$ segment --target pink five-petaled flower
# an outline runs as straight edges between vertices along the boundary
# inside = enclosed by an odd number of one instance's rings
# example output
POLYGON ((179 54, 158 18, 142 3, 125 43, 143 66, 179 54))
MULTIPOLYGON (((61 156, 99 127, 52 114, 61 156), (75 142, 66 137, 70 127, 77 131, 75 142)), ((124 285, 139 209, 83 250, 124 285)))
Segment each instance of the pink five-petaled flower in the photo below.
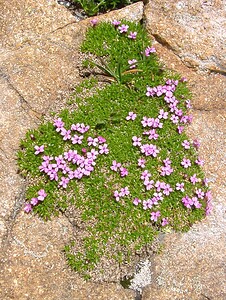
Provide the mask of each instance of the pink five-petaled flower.
POLYGON ((83 136, 81 135, 82 136, 75 135, 71 138, 72 144, 82 144, 83 136))
POLYGON ((194 162, 197 164, 201 166, 205 165, 204 164, 204 160, 203 160, 199 158, 194 162))
POLYGON ((135 120, 137 116, 134 112, 129 112, 126 118, 126 120, 135 120))
POLYGON ((45 189, 42 189, 38 191, 38 197, 37 197, 39 201, 43 201, 47 195, 45 191, 43 190, 45 189))
POLYGON ((133 39, 135 40, 137 35, 137 32, 130 32, 130 35, 129 33, 128 38, 133 39))
POLYGON ((133 144, 132 142, 133 146, 141 146, 141 143, 142 139, 138 137, 134 136, 132 138, 133 144))
POLYGON ((186 196, 182 198, 182 203, 183 203, 185 207, 190 208, 191 208, 191 207, 193 204, 193 200, 186 195, 186 196))
POLYGON ((199 202, 197 197, 192 197, 193 205, 197 208, 201 208, 202 204, 199 202))
POLYGON ((151 220, 153 220, 154 222, 158 222, 157 221, 161 214, 160 211, 156 211, 158 212, 151 212, 151 220))
POLYGON ((145 50, 144 52, 146 57, 150 56, 150 53, 155 53, 156 51, 157 50, 153 47, 149 47, 149 45, 145 50))
POLYGON ((200 180, 198 179, 196 174, 194 174, 194 175, 190 177, 190 182, 194 185, 200 180))
POLYGON ((98 22, 98 20, 94 18, 95 19, 93 19, 89 22, 93 25, 91 26, 96 26, 98 22))
POLYGON ((128 31, 129 26, 124 24, 122 24, 122 25, 118 27, 120 33, 123 33, 128 31))
POLYGON ((110 167, 111 169, 112 170, 117 172, 119 170, 117 169, 121 167, 121 163, 117 163, 115 159, 112 163, 112 166, 110 167))
POLYGON ((197 191, 195 192, 197 196, 199 199, 203 199, 205 195, 205 194, 201 189, 197 189, 199 190, 195 190, 197 191))
POLYGON ((178 133, 181 134, 183 132, 184 128, 184 126, 178 126, 177 129, 178 129, 178 133))
POLYGON ((24 210, 26 213, 30 213, 28 212, 32 211, 32 205, 30 203, 26 203, 24 207, 24 210))
POLYGON ((120 176, 123 177, 127 176, 128 174, 128 170, 125 168, 124 167, 120 167, 120 176))
POLYGON ((161 167, 161 171, 160 175, 163 176, 167 176, 165 175, 169 176, 173 171, 173 167, 172 169, 170 165, 166 165, 161 167))
POLYGON ((176 183, 176 190, 181 190, 179 191, 184 192, 184 183, 183 182, 181 183, 176 183))
POLYGON ((120 194, 117 190, 115 191, 114 192, 114 196, 116 201, 119 201, 120 199, 120 194))
POLYGON ((96 138, 89 137, 87 138, 88 146, 94 146, 94 147, 98 145, 99 141, 99 140, 100 139, 96 138))
POLYGON ((39 155, 37 154, 44 152, 44 145, 38 146, 37 146, 38 145, 34 146, 34 148, 36 151, 35 150, 35 155, 39 155))
POLYGON ((144 144, 146 145, 142 145, 140 148, 142 154, 143 153, 146 155, 144 156, 149 156, 153 155, 151 156, 156 157, 159 152, 159 151, 156 146, 157 145, 149 144, 144 144))
POLYGON ((30 202, 30 204, 33 204, 31 205, 36 206, 37 205, 39 200, 37 199, 39 198, 32 198, 30 202))
POLYGON ((69 178, 63 177, 61 177, 61 181, 59 182, 59 186, 63 186, 61 187, 66 188, 69 182, 69 178))
POLYGON ((182 143, 182 146, 186 149, 190 149, 190 142, 186 140, 185 139, 182 143))
POLYGON ((54 120, 54 124, 53 124, 55 128, 56 126, 56 130, 57 132, 61 131, 62 127, 63 129, 64 123, 61 118, 56 119, 54 120))
POLYGON ((130 194, 129 188, 126 186, 125 188, 121 188, 120 192, 120 196, 122 197, 126 196, 130 194))
POLYGON ((164 226, 168 225, 169 223, 168 218, 163 218, 162 221, 161 225, 164 226))
POLYGON ((151 175, 148 170, 144 170, 142 173, 140 178, 143 180, 145 180, 149 178, 150 176, 151 178, 151 175))
POLYGON ((165 184, 165 185, 163 189, 163 194, 167 196, 173 191, 173 190, 170 185, 171 184, 165 184))
POLYGON ((107 142, 106 141, 106 139, 104 137, 100 136, 98 136, 99 145, 100 144, 107 142))
POLYGON ((128 60, 128 64, 130 65, 130 69, 136 68, 136 66, 137 60, 135 59, 131 59, 133 60, 128 60))
POLYGON ((139 203, 141 203, 141 200, 138 198, 134 198, 133 203, 136 207, 139 203))
POLYGON ((63 137, 63 139, 64 141, 72 139, 71 138, 71 130, 67 130, 64 128, 62 128, 60 133, 63 137))
POLYGON ((106 143, 102 145, 99 145, 99 153, 102 154, 108 154, 109 152, 108 146, 106 143))
POLYGON ((152 140, 151 139, 157 140, 159 136, 156 132, 156 129, 150 129, 149 131, 142 133, 144 134, 148 134, 148 136, 149 134, 148 139, 152 140))
POLYGON ((115 20, 113 20, 112 23, 112 25, 117 26, 121 24, 121 21, 115 20))
POLYGON ((182 163, 181 161, 181 165, 185 168, 187 168, 191 166, 191 161, 189 159, 183 158, 182 163))
POLYGON ((146 168, 145 167, 146 160, 144 158, 140 158, 139 160, 138 158, 138 166, 142 168, 146 168))
POLYGON ((166 112, 162 109, 160 109, 158 117, 160 119, 164 118, 162 119, 167 119, 168 117, 168 112, 166 112))

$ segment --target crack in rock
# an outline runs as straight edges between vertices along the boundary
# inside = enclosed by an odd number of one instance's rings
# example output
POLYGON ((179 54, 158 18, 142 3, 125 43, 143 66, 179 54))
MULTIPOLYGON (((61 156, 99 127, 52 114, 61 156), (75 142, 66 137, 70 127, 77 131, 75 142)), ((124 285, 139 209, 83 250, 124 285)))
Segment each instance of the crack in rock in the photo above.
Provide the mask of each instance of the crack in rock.
POLYGON ((16 92, 16 93, 19 97, 20 102, 23 110, 26 111, 26 108, 22 105, 26 104, 27 108, 34 112, 36 117, 39 119, 40 119, 42 115, 43 114, 33 109, 31 105, 29 103, 23 96, 18 89, 14 86, 10 80, 9 76, 5 73, 3 73, 0 69, 0 75, 7 83, 10 89, 11 89, 16 92))

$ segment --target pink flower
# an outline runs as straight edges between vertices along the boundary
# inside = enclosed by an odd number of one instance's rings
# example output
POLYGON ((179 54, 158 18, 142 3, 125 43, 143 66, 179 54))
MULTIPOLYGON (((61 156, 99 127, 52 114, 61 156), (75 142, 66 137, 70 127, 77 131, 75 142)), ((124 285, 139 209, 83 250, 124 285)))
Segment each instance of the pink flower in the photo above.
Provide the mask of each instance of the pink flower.
POLYGON ((173 171, 173 170, 170 165, 166 165, 168 166, 163 166, 161 167, 161 171, 160 175, 163 176, 167 175, 168 177, 173 171))
POLYGON ((133 203, 136 207, 139 203, 141 203, 141 200, 137 198, 134 198, 133 203))
POLYGON ((178 126, 177 129, 178 129, 178 133, 181 134, 183 132, 184 128, 184 126, 178 126))
POLYGON ((156 146, 157 145, 149 144, 144 144, 146 145, 143 145, 140 147, 141 153, 144 153, 146 157, 147 156, 151 156, 156 157, 159 152, 159 151, 156 146))
POLYGON ((128 175, 128 170, 126 168, 122 167, 120 169, 120 173, 121 177, 124 177, 128 175))
POLYGON ((125 188, 121 188, 120 193, 120 194, 122 197, 126 196, 130 194, 129 188, 126 186, 125 188))
POLYGON ((186 100, 185 103, 186 101, 186 108, 191 109, 192 108, 190 100, 186 100))
POLYGON ((169 218, 163 218, 162 221, 161 225, 164 226, 168 225, 169 224, 168 219, 169 218))
POLYGON ((191 163, 189 159, 183 158, 182 163, 181 161, 181 165, 185 168, 187 168, 191 166, 191 163))
POLYGON ((91 25, 96 26, 98 22, 98 20, 94 18, 95 19, 93 19, 90 21, 91 25))
POLYGON ((107 142, 106 141, 106 139, 104 137, 100 136, 98 136, 99 145, 100 144, 107 142))
POLYGON ((138 137, 134 136, 132 138, 133 144, 132 142, 133 146, 141 146, 141 143, 142 139, 138 137))
POLYGON ((199 190, 195 190, 197 191, 195 192, 197 196, 199 199, 203 199, 205 195, 205 194, 201 189, 197 189, 199 190))
POLYGON ((26 213, 30 213, 28 212, 32 211, 32 205, 30 203, 26 203, 24 207, 24 210, 26 213))
POLYGON ((31 205, 36 206, 37 205, 39 200, 37 199, 39 198, 32 198, 30 202, 30 204, 33 204, 31 205))
POLYGON ((121 24, 121 21, 113 20, 112 23, 112 25, 117 26, 121 24))
POLYGON ((157 50, 153 47, 149 47, 149 45, 145 50, 144 52, 146 57, 150 56, 150 53, 155 53, 156 51, 157 50))
POLYGON ((190 208, 191 208, 191 207, 193 204, 193 200, 186 195, 186 196, 182 198, 182 203, 183 203, 185 207, 190 208))
POLYGON ((43 190, 45 189, 42 189, 38 191, 38 199, 39 201, 43 201, 46 197, 47 195, 45 191, 43 190))
POLYGON ((164 118, 162 119, 167 119, 168 117, 168 112, 166 112, 162 109, 160 109, 158 117, 160 119, 164 118))
POLYGON ((59 186, 63 186, 61 187, 66 188, 69 182, 69 178, 63 177, 61 177, 61 181, 59 182, 59 186))
POLYGON ((197 164, 201 166, 205 165, 204 164, 204 160, 203 160, 199 158, 194 162, 197 164))
POLYGON ((180 80, 180 82, 187 82, 187 78, 186 77, 182 77, 180 80))
POLYGON ((130 32, 130 35, 129 33, 128 38, 133 39, 135 40, 137 35, 137 32, 130 32))
POLYGON ((156 211, 158 212, 151 212, 151 220, 154 220, 152 221, 157 222, 158 218, 158 216, 159 218, 161 214, 160 211, 156 211))
POLYGON ((111 169, 112 170, 117 172, 119 170, 117 169, 121 167, 121 163, 117 163, 115 159, 112 163, 112 166, 110 167, 111 169))
POLYGON ((142 173, 140 178, 143 180, 145 180, 150 177, 151 177, 151 175, 148 170, 144 170, 142 173))
POLYGON ((127 118, 126 116, 126 120, 135 120, 137 116, 134 112, 129 112, 127 118))
POLYGON ((61 129, 62 127, 63 129, 64 123, 61 118, 56 119, 54 121, 54 125, 53 123, 54 127, 58 128, 56 130, 58 133, 61 129))
POLYGON ((136 66, 137 60, 135 59, 131 59, 133 60, 128 60, 128 64, 130 65, 130 69, 136 68, 136 66))
POLYGON ((114 196, 116 201, 119 201, 120 199, 120 195, 118 191, 116 191, 118 190, 114 191, 114 196))
POLYGON ((74 135, 71 139, 72 140, 72 144, 82 144, 83 136, 74 135))
POLYGON ((96 138, 89 137, 87 138, 88 146, 92 146, 96 147, 98 145, 99 141, 99 140, 100 139, 96 138))
POLYGON ((184 183, 183 182, 181 183, 176 183, 176 190, 181 190, 179 191, 184 192, 184 183))
POLYGON ((70 136, 71 130, 67 130, 64 128, 62 128, 60 133, 63 137, 63 140, 67 141, 65 140, 70 140, 71 138, 71 134, 70 136))
POLYGON ((142 168, 146 168, 145 167, 146 160, 144 158, 140 158, 139 160, 138 158, 138 166, 142 168))
POLYGON ((185 139, 182 143, 182 146, 186 149, 190 149, 190 142, 186 140, 185 139))
POLYGON ((118 27, 120 33, 124 33, 128 31, 129 26, 124 24, 122 24, 122 25, 118 27))
POLYGON ((193 185, 195 185, 199 180, 196 176, 196 174, 194 174, 194 175, 190 177, 190 180, 193 185))
POLYGON ((44 152, 44 145, 38 146, 37 146, 38 145, 34 146, 34 148, 36 151, 35 150, 35 155, 39 155, 37 154, 44 152))
POLYGON ((163 189, 163 194, 167 196, 173 191, 173 190, 170 185, 171 184, 165 184, 165 185, 163 189))
POLYGON ((102 154, 108 154, 109 152, 108 145, 106 144, 102 144, 104 145, 99 145, 99 153, 102 154))

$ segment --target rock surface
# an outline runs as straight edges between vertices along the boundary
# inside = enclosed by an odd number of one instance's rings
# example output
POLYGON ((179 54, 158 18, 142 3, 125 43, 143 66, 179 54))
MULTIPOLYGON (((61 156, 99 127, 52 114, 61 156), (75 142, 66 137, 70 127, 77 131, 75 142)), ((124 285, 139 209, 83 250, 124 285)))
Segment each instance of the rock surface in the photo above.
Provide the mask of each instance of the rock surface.
POLYGON ((226 35, 226 0, 199 0, 182 1, 168 0, 153 0, 148 3, 145 9, 145 17, 147 24, 147 28, 151 35, 153 35, 157 41, 174 51, 187 66, 198 68, 202 70, 209 70, 215 72, 220 72, 226 75, 226 49, 225 45, 226 35))
MULTIPOLYGON (((65 243, 69 241, 72 230, 70 222, 63 216, 46 223, 35 217, 23 214, 22 209, 24 201, 24 181, 17 173, 15 155, 20 139, 24 137, 27 130, 38 125, 43 114, 52 110, 54 106, 65 102, 74 84, 80 81, 77 64, 79 45, 90 20, 85 20, 77 23, 68 11, 53 0, 34 0, 12 1, 0 0, 3 19, 0 56, 1 62, 1 76, 0 81, 1 97, 0 124, 1 128, 0 139, 0 225, 1 239, 0 298, 5 300, 12 299, 51 299, 84 300, 88 299, 127 300, 134 299, 134 292, 123 289, 120 285, 111 283, 101 284, 87 283, 68 268, 61 250, 65 243)), ((148 30, 162 43, 155 45, 160 58, 166 66, 181 73, 188 78, 193 95, 193 109, 194 121, 189 130, 190 138, 197 137, 201 140, 200 156, 206 160, 205 168, 206 176, 210 179, 214 197, 213 203, 214 207, 213 214, 201 223, 197 224, 186 234, 168 234, 165 239, 165 247, 160 255, 152 258, 153 284, 144 290, 142 300, 163 300, 168 299, 203 300, 208 298, 212 300, 222 300, 226 298, 224 285, 225 213, 225 155, 226 79, 224 75, 214 73, 201 75, 184 66, 184 53, 191 53, 189 64, 196 67, 211 69, 213 67, 225 71, 223 67, 225 48, 220 49, 224 33, 220 34, 219 24, 223 24, 223 1, 202 1, 202 7, 197 5, 197 1, 172 1, 164 1, 152 0, 145 9, 148 30), (206 17, 204 13, 210 11, 214 6, 212 22, 205 40, 205 50, 202 54, 197 46, 200 35, 206 17), (179 32, 164 31, 160 24, 166 24, 174 24, 178 19, 184 28, 182 41, 179 32), (192 20, 194 42, 193 46, 183 41, 190 41, 189 20, 192 20), (179 11, 177 18, 168 10, 176 7, 179 11), (175 40, 171 45, 167 34, 172 34, 175 40), (210 65, 212 54, 215 58, 214 65, 210 65), (212 48, 214 36, 218 37, 212 48), (200 25, 195 27, 194 20, 200 25), (222 8, 217 14, 217 7, 222 8), (191 7, 195 10, 192 16, 191 7)), ((97 17, 103 19, 128 18, 139 22, 143 14, 143 3, 139 2, 122 10, 97 17)))

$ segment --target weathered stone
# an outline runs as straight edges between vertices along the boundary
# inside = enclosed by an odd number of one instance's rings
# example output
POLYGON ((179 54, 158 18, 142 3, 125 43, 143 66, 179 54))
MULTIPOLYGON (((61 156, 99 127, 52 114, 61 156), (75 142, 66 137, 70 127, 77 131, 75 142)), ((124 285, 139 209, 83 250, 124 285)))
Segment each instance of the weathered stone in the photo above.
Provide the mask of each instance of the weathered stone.
POLYGON ((226 38, 226 4, 225 0, 209 1, 199 1, 195 0, 187 1, 161 0, 152 0, 146 5, 144 13, 146 19, 148 32, 159 42, 176 53, 186 65, 204 70, 208 70, 221 73, 226 74, 226 46, 225 42, 226 38))

